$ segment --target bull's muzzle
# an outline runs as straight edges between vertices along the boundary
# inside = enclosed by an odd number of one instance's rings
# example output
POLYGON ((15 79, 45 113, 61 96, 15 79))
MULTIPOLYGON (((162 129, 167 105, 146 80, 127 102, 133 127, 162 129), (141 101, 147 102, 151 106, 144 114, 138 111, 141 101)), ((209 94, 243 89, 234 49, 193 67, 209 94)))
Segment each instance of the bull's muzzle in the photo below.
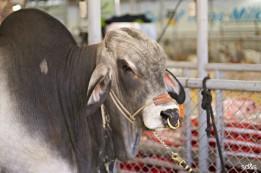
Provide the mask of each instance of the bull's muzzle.
POLYGON ((170 127, 168 128, 174 129, 178 128, 180 123, 179 120, 179 113, 178 109, 174 108, 175 109, 169 109, 162 111, 161 111, 160 115, 161 113, 162 120, 165 127, 170 127))

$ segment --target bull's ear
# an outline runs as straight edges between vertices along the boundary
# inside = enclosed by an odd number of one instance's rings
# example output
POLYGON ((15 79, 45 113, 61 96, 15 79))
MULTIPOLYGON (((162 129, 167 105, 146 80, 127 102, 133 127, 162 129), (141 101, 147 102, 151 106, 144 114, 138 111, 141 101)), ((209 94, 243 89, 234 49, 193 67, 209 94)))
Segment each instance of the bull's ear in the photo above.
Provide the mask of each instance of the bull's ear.
POLYGON ((111 85, 111 69, 106 66, 102 64, 99 64, 95 69, 91 76, 88 88, 87 95, 87 106, 92 106, 99 107, 105 100, 110 91, 111 85))

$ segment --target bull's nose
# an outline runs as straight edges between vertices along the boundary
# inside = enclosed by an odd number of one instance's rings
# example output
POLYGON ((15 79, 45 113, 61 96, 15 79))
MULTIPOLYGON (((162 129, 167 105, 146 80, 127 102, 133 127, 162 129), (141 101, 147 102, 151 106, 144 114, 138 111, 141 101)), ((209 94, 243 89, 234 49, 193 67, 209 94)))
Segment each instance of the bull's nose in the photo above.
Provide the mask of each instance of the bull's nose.
POLYGON ((162 111, 161 112, 161 116, 163 120, 163 123, 165 127, 168 127, 172 129, 175 129, 179 127, 179 113, 178 109, 174 108, 176 109, 169 109, 162 111))

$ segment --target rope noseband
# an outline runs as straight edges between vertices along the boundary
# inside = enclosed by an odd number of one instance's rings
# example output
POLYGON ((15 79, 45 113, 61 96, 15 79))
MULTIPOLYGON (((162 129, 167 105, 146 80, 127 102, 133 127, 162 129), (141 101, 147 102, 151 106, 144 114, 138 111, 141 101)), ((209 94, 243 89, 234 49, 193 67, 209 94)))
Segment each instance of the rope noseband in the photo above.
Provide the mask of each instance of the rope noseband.
MULTIPOLYGON (((128 110, 122 103, 113 90, 111 90, 109 94, 113 102, 117 108, 121 113, 129 122, 133 124, 135 120, 135 117, 148 106, 152 105, 150 104, 159 105, 163 105, 172 102, 173 100, 169 95, 168 93, 164 93, 152 98, 152 100, 146 103, 138 109, 133 113, 131 113, 128 110)), ((170 123, 169 121, 168 123, 170 127, 171 128, 175 129, 178 127, 173 127, 170 123)))
POLYGON ((133 114, 129 112, 127 108, 123 105, 117 96, 112 89, 110 92, 110 96, 113 102, 117 108, 128 121, 133 124, 135 120, 135 118, 142 110, 143 112, 143 109, 153 103, 151 102, 149 102, 145 104, 135 111, 133 114))

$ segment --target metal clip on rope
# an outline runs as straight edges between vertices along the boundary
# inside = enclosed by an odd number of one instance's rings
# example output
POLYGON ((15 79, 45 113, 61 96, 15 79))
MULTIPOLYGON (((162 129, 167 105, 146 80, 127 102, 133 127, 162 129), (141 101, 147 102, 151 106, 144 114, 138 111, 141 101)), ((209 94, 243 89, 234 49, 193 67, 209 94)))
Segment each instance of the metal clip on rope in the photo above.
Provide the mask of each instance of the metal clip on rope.
POLYGON ((153 134, 157 139, 165 148, 165 149, 171 153, 169 153, 170 155, 172 160, 178 163, 178 165, 184 168, 188 173, 192 173, 194 172, 192 168, 188 165, 186 161, 180 157, 178 153, 171 151, 171 149, 164 141, 156 131, 154 131, 153 134))
POLYGON ((193 171, 191 167, 187 164, 185 160, 180 157, 177 153, 171 152, 171 156, 172 160, 176 161, 180 166, 184 168, 187 172, 192 173, 193 173, 193 171))

